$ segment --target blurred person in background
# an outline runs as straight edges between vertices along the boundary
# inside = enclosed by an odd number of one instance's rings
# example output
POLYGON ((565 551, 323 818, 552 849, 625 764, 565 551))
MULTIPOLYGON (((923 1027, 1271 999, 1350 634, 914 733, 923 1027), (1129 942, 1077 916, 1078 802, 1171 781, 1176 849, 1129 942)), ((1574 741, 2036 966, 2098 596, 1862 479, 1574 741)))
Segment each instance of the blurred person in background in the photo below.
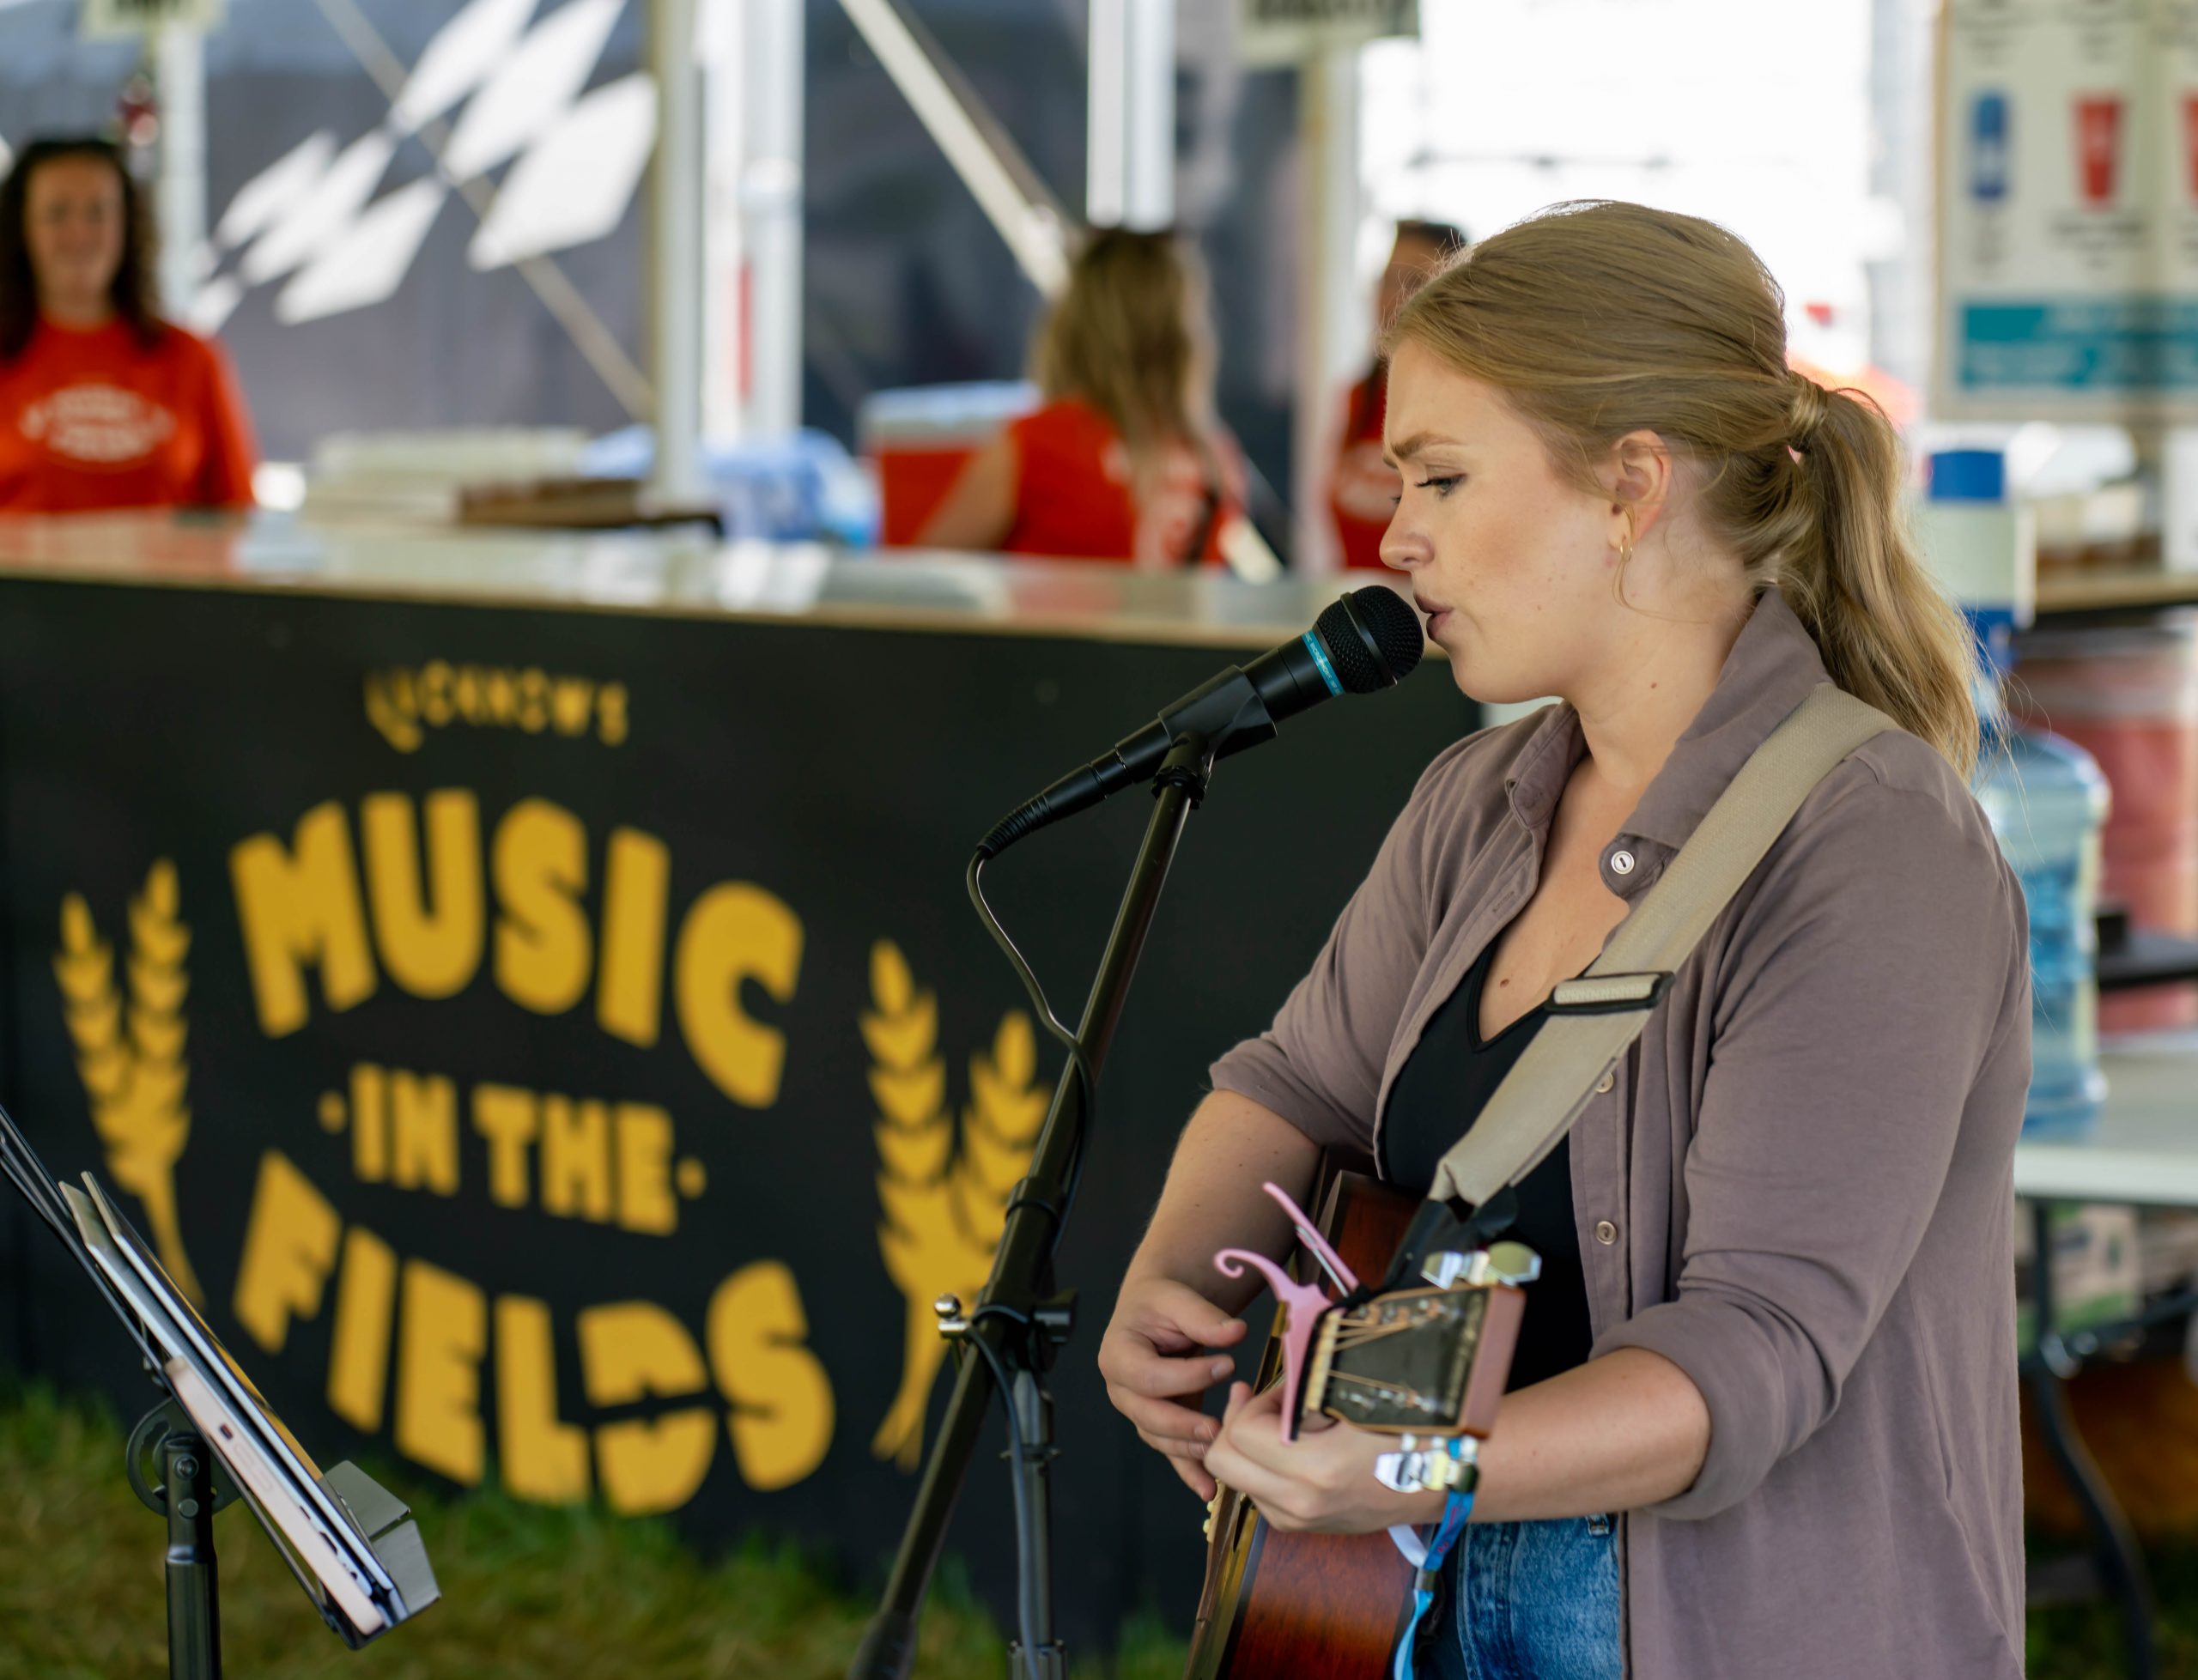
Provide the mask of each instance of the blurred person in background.
POLYGON ((1171 233, 1103 228, 1093 231, 1073 262, 1067 288, 1041 328, 1033 373, 1045 401, 973 457, 917 538, 921 546, 1023 555, 1102 559, 1159 570, 1218 559, 1229 526, 1242 519, 1243 474, 1233 445, 1214 418, 1211 337, 1205 318, 1204 276, 1195 258, 1171 233))
MULTIPOLYGON (((1329 503, 1338 537, 1341 562, 1347 568, 1381 570, 1380 546, 1400 495, 1400 475, 1383 461, 1381 440, 1386 409, 1387 364, 1377 353, 1369 370, 1348 391, 1329 488, 1329 503)), ((1407 219, 1397 224, 1393 246, 1377 291, 1375 325, 1377 343, 1407 300, 1439 270, 1445 260, 1468 244, 1464 231, 1452 223, 1407 219)))
POLYGON ((225 358, 214 346, 161 318, 157 301, 155 246, 146 204, 117 147, 98 138, 42 140, 25 147, 0 189, 0 515, 132 508, 242 509, 251 505, 254 452, 248 417, 225 358))

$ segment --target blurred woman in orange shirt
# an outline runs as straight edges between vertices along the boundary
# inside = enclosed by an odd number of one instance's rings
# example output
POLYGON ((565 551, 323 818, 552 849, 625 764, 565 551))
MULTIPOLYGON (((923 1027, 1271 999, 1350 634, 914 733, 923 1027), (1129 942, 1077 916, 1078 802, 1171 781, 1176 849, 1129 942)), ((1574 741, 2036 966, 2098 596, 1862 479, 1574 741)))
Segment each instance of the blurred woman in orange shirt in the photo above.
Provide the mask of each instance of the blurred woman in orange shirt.
POLYGON ((227 362, 216 348, 161 318, 156 303, 155 247, 142 195, 113 145, 89 138, 29 144, 0 187, 0 515, 161 507, 241 508, 251 505, 253 452, 248 421, 227 362))
POLYGON ((1203 277, 1193 258, 1170 234, 1105 228, 1094 231, 1074 261, 1067 288, 1041 328, 1033 373, 1046 400, 973 457, 917 538, 920 546, 1117 561, 1155 570, 1219 559, 1226 531, 1242 517, 1243 470, 1213 415, 1211 335, 1205 320, 1203 277))

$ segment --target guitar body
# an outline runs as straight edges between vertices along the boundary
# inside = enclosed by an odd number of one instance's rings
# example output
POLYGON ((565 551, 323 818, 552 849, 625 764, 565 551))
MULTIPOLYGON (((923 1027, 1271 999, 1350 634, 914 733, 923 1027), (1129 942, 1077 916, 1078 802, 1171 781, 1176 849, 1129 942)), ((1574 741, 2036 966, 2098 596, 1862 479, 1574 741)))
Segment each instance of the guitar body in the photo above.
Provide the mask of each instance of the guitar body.
MULTIPOLYGON (((1260 1680, 1285 1674, 1296 1680, 1386 1680, 1409 1610, 1413 1571, 1387 1532, 1348 1536, 1285 1533, 1270 1528, 1247 1498, 1223 1488, 1212 1517, 1205 1586, 1193 1631, 1186 1680, 1260 1680)), ((1314 1201, 1321 1230, 1347 1265, 1363 1277, 1382 1277, 1421 1199, 1326 1162, 1314 1201)), ((1259 1386, 1273 1380, 1279 1364, 1279 1342, 1272 1336, 1260 1370, 1259 1386)))

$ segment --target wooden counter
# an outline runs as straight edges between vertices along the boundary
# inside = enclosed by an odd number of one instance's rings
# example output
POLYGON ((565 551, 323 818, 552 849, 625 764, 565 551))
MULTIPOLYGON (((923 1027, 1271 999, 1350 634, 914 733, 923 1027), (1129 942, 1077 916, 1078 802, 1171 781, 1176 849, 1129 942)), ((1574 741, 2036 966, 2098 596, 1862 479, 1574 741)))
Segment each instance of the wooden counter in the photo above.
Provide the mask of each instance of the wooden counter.
POLYGON ((811 545, 716 543, 683 533, 522 534, 417 527, 308 526, 264 515, 245 525, 161 516, 103 516, 0 520, 0 573, 82 582, 287 591, 391 600, 456 602, 722 619, 793 619, 846 626, 1084 637, 1169 645, 1265 647, 1307 628, 1337 593, 1381 578, 1247 584, 1217 568, 1154 574, 1108 563, 1023 561, 922 551, 853 552, 811 545))

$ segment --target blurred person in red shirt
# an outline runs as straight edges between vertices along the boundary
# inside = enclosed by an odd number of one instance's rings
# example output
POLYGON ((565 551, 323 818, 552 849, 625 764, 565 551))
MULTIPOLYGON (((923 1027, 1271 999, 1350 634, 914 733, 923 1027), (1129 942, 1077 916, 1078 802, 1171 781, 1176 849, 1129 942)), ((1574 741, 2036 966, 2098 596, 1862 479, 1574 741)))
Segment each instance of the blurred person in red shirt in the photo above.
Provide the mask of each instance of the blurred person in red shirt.
POLYGON ((1045 402, 973 457, 917 537, 919 546, 1117 561, 1154 570, 1220 559, 1225 531, 1242 517, 1243 472, 1234 446, 1214 417, 1212 338, 1205 319, 1204 276, 1195 258, 1171 233, 1103 228, 1093 230, 1073 262, 1067 288, 1041 328, 1032 372, 1045 402))
MULTIPOLYGON (((1329 488, 1329 503, 1339 541, 1342 564, 1347 568, 1381 569, 1380 544, 1395 509, 1400 476, 1382 460, 1382 430, 1386 409, 1387 364, 1377 357, 1367 373, 1348 391, 1329 488)), ((1397 225, 1393 248, 1377 290, 1375 336, 1379 338, 1406 300, 1468 242, 1462 229, 1446 222, 1406 219, 1397 225)))
POLYGON ((250 506, 254 453, 248 418, 226 360, 216 347, 162 318, 157 306, 155 243, 143 197, 115 147, 96 138, 39 141, 26 147, 0 188, 0 515, 169 507, 238 509, 250 506))

